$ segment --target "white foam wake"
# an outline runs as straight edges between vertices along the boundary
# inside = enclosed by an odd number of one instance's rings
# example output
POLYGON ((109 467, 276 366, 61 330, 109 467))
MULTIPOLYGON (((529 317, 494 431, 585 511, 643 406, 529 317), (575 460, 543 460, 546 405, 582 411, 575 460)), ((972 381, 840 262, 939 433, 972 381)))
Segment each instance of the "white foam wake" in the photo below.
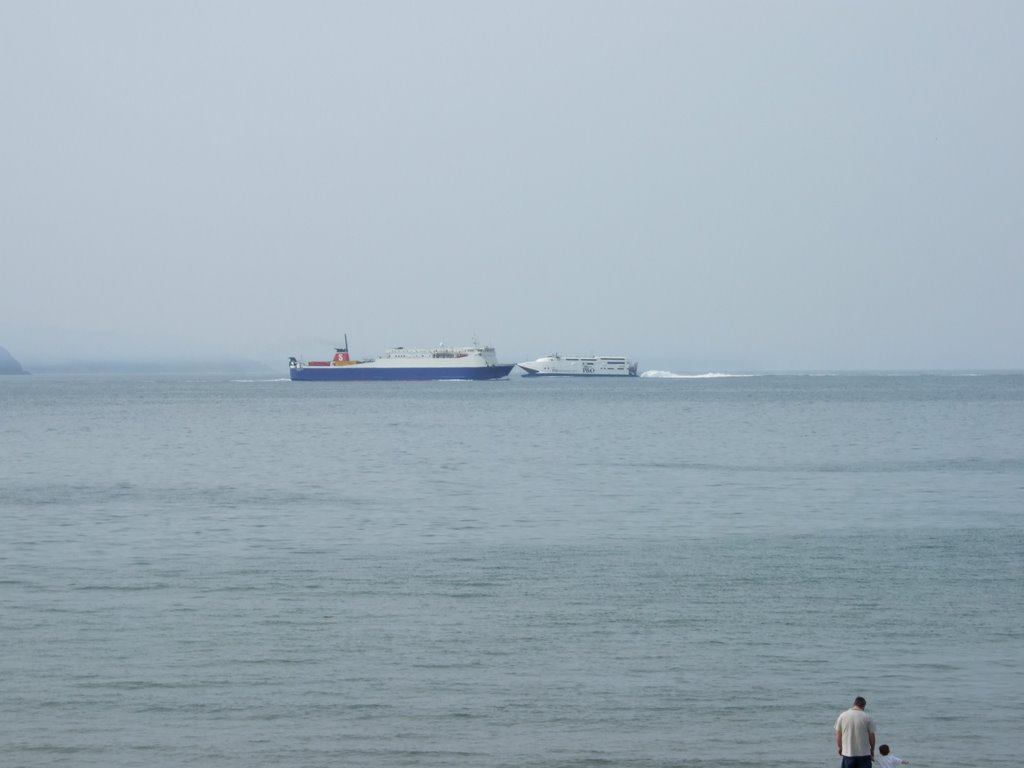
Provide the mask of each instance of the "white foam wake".
POLYGON ((687 379, 737 378, 755 376, 759 374, 739 374, 715 372, 711 372, 700 374, 681 374, 668 371, 648 370, 640 374, 641 377, 656 378, 687 379))

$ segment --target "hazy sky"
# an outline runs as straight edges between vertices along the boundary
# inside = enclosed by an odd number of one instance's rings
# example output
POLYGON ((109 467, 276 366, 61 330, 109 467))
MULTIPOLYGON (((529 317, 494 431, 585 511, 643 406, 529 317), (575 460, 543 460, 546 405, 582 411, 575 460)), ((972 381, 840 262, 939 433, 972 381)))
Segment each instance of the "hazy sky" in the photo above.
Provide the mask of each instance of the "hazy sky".
POLYGON ((157 347, 281 362, 290 354, 319 358, 346 333, 356 356, 371 356, 388 347, 491 342, 509 363, 551 352, 629 354, 647 368, 875 369, 880 368, 1024 368, 1024 2, 768 2, 430 1, 144 2, 0 0, 0 342, 21 359, 41 356, 18 345, 59 338, 68 346, 149 340, 157 347))

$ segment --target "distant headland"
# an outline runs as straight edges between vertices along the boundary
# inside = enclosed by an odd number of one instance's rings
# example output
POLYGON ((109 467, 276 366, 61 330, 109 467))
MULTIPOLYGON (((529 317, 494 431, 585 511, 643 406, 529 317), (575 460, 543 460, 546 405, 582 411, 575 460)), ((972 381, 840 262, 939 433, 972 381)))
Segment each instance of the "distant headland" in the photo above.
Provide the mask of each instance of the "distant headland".
POLYGON ((41 375, 53 375, 80 374, 84 375, 107 374, 224 374, 239 375, 248 374, 261 375, 288 370, 284 365, 274 367, 266 362, 229 357, 215 359, 191 358, 186 355, 144 358, 117 351, 106 353, 60 358, 49 351, 44 354, 27 352, 29 371, 4 348, 0 345, 0 375, 36 374, 41 375))
POLYGON ((0 346, 0 375, 13 375, 28 374, 21 365, 4 347, 0 346))

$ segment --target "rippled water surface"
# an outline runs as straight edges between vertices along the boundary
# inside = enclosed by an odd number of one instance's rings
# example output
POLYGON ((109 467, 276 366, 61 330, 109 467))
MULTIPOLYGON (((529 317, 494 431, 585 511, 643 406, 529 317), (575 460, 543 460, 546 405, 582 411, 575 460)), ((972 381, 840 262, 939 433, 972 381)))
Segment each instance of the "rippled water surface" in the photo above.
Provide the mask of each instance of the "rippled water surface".
POLYGON ((916 765, 1015 765, 1024 685, 1024 375, 759 376, 739 378, 336 384, 184 377, 0 377, 0 763, 13 766, 473 766, 834 766, 833 721, 858 693, 867 698, 882 740, 916 765))

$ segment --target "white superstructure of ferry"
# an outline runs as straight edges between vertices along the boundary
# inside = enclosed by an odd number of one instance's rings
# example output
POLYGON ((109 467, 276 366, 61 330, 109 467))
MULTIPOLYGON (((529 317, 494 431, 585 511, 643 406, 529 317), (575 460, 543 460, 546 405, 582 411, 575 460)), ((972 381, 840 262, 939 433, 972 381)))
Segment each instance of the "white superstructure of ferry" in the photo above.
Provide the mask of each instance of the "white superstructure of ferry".
POLYGON ((528 375, 545 376, 637 376, 638 362, 629 362, 625 356, 563 356, 557 353, 532 361, 517 363, 528 375))

